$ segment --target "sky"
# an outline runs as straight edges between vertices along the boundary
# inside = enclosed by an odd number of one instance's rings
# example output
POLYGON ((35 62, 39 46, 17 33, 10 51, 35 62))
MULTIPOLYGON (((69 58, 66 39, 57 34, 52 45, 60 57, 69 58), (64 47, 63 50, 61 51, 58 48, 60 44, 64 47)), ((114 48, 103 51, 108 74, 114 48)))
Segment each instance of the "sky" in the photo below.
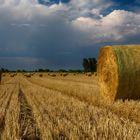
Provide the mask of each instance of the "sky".
POLYGON ((98 58, 99 48, 107 45, 126 44, 140 44, 140 0, 60 0, 0 0, 0 67, 11 69, 29 69, 29 70, 41 68, 58 69, 82 69, 82 58, 94 57, 98 58))

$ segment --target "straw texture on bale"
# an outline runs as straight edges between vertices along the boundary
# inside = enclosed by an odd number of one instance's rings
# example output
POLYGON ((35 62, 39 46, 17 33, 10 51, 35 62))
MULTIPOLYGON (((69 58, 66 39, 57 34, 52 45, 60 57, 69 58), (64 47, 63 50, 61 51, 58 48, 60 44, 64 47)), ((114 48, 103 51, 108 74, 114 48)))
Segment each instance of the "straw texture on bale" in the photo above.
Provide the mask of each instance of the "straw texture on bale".
POLYGON ((97 71, 99 79, 100 87, 100 92, 101 98, 106 99, 110 102, 111 102, 117 99, 140 99, 140 45, 122 45, 118 46, 107 46, 100 49, 99 58, 98 60, 97 71))

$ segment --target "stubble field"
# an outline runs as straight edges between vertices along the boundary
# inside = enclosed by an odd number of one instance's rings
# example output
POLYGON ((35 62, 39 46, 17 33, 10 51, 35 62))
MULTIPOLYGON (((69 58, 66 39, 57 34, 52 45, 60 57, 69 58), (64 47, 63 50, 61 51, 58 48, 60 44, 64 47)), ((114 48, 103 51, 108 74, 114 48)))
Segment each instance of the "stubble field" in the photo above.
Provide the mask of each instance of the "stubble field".
POLYGON ((36 73, 30 77, 30 76, 19 73, 13 77, 11 74, 5 74, 2 79, 2 83, 0 86, 0 139, 3 140, 140 140, 140 101, 124 101, 119 100, 111 104, 106 103, 102 101, 99 101, 99 92, 98 77, 94 75, 76 74, 71 74, 73 73, 67 75, 58 73, 54 74, 50 73, 46 73, 40 74, 36 73))

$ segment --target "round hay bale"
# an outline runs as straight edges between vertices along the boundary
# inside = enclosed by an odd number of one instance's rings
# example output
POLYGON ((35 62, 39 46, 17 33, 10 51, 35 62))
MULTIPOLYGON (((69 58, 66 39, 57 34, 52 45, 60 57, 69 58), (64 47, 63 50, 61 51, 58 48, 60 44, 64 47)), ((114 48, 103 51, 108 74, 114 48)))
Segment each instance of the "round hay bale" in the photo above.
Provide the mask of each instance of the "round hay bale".
POLYGON ((43 74, 39 74, 39 77, 43 77, 43 74))
POLYGON ((100 49, 99 57, 97 67, 97 73, 99 80, 100 88, 100 92, 101 98, 106 99, 110 102, 111 102, 117 99, 124 99, 122 100, 129 99, 140 99, 140 85, 139 87, 140 79, 140 45, 124 45, 120 46, 107 46, 100 49))
POLYGON ((94 76, 97 76, 97 72, 94 72, 94 76))

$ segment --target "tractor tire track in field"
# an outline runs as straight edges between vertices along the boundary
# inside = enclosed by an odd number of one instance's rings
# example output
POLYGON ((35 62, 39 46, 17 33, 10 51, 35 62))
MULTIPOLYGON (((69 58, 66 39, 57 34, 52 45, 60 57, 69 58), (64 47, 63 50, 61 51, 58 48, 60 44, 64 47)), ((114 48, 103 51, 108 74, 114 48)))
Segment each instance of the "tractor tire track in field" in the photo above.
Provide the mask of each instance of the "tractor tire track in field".
POLYGON ((29 105, 23 92, 20 88, 19 90, 19 94, 18 97, 19 95, 20 109, 19 120, 20 130, 20 134, 21 140, 40 140, 40 133, 34 118, 33 114, 32 109, 29 105))

